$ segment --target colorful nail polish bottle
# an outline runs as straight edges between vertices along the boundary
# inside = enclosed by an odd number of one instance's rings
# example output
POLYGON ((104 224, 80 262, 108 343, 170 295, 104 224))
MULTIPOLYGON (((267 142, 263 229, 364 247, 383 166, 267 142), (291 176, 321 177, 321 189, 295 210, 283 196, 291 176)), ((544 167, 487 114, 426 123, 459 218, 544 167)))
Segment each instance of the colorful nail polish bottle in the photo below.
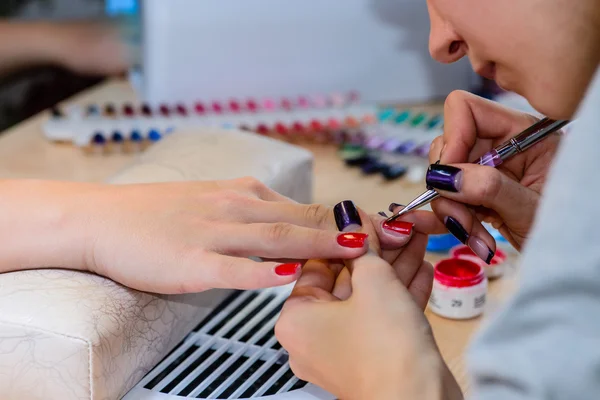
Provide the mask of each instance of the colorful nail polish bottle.
POLYGON ((114 117, 116 114, 116 110, 114 105, 109 103, 110 104, 106 104, 104 111, 104 115, 107 117, 114 117))
POLYGON ((285 124, 284 124, 280 122, 278 123, 276 123, 274 127, 274 131, 279 135, 284 136, 286 136, 288 132, 288 129, 285 124))
POLYGON ((383 177, 388 181, 392 181, 403 177, 408 171, 408 167, 404 165, 400 164, 395 164, 383 169, 382 172, 383 177))
POLYGON ((202 103, 200 102, 196 102, 194 106, 194 111, 195 109, 196 114, 200 115, 204 115, 206 112, 206 106, 202 103))
POLYGON ((221 104, 218 102, 213 102, 212 105, 212 111, 217 114, 221 114, 223 112, 223 108, 221 104))
POLYGON ((156 142, 161 140, 162 139, 162 135, 161 134, 158 130, 154 129, 151 129, 148 134, 148 139, 152 142, 156 142))
POLYGON ((387 122, 391 120, 395 116, 396 112, 393 108, 387 108, 380 111, 379 112, 377 116, 379 122, 387 122))
POLYGON ((299 108, 306 109, 310 107, 310 101, 305 97, 299 97, 298 100, 297 105, 298 103, 299 108))
POLYGON ((265 124, 259 124, 256 129, 256 132, 262 135, 268 135, 270 131, 269 127, 265 124))
POLYGON ((123 113, 125 116, 130 117, 134 116, 135 112, 133 106, 130 104, 125 104, 123 107, 123 113))
POLYGON ((426 124, 426 129, 431 130, 433 129, 440 128, 444 121, 443 116, 442 114, 437 114, 432 117, 426 124))
POLYGON ((238 113, 241 111, 241 107, 239 102, 235 100, 231 99, 229 103, 229 107, 230 111, 234 113, 238 113))
POLYGON ((361 165, 361 169, 363 173, 363 174, 368 175, 379 173, 383 171, 387 168, 388 168, 388 165, 375 158, 371 158, 370 160, 361 165))
POLYGON ((275 102, 271 99, 265 99, 263 102, 263 106, 264 110, 269 111, 273 111, 275 110, 276 106, 275 102))
POLYGON ((427 114, 425 113, 420 113, 411 119, 409 123, 411 128, 417 128, 427 120, 427 114))
POLYGON ((100 154, 104 152, 106 144, 106 139, 102 132, 96 132, 92 138, 92 146, 91 146, 94 153, 98 153, 100 154))
POLYGON ((306 129, 303 123, 297 121, 292 124, 292 128, 295 133, 300 134, 304 134, 306 129))
POLYGON ((344 107, 346 103, 345 98, 342 94, 338 93, 333 93, 330 97, 330 102, 333 107, 339 108, 344 107))
POLYGON ((135 130, 133 130, 130 135, 130 141, 132 142, 139 143, 143 141, 143 137, 140 132, 141 131, 135 130))
POLYGON ((403 143, 394 150, 395 153, 402 154, 409 154, 414 151, 417 147, 417 143, 415 141, 409 140, 403 143))
POLYGON ((281 104, 281 109, 282 109, 286 111, 291 111, 293 107, 292 102, 288 99, 282 99, 281 104))
POLYGON ((93 104, 91 104, 87 106, 86 112, 87 116, 95 116, 99 115, 100 111, 97 105, 93 104))
POLYGON ((170 111, 169 107, 165 104, 161 104, 163 105, 160 105, 159 110, 160 114, 164 117, 168 117, 170 115, 170 111))
POLYGON ((482 268, 479 264, 469 260, 452 258, 437 263, 434 269, 434 279, 433 288, 429 303, 429 307, 431 311, 445 318, 461 320, 475 318, 484 312, 488 287, 488 281, 482 268))
POLYGON ((254 100, 248 100, 247 104, 246 105, 247 109, 251 112, 255 112, 258 111, 258 103, 254 100))
POLYGON ((404 124, 411 116, 411 112, 408 110, 406 110, 396 115, 394 119, 394 123, 399 124, 404 124))
POLYGON ((348 97, 349 103, 354 104, 360 102, 360 94, 356 91, 351 91, 348 95, 348 97))
POLYGON ((102 133, 99 132, 93 135, 92 142, 94 145, 102 145, 106 144, 106 139, 102 133))
POLYGON ((488 279, 493 279, 501 277, 504 273, 506 265, 507 257, 506 253, 500 249, 497 249, 495 254, 488 265, 476 255, 470 247, 461 244, 451 249, 450 253, 453 258, 461 258, 470 260, 479 264, 483 268, 488 279))
POLYGON ((141 112, 143 116, 147 117, 151 117, 153 113, 151 108, 150 105, 146 104, 143 104, 141 108, 141 112))
POLYGON ((183 117, 185 117, 189 114, 188 113, 186 106, 182 104, 178 104, 177 106, 176 104, 176 110, 177 114, 183 117))
POLYGON ((111 139, 113 143, 122 143, 124 140, 124 138, 120 131, 115 131, 113 134, 111 139))
POLYGON ((319 95, 315 95, 312 99, 312 103, 315 108, 326 108, 328 105, 328 101, 326 97, 324 96, 319 95))

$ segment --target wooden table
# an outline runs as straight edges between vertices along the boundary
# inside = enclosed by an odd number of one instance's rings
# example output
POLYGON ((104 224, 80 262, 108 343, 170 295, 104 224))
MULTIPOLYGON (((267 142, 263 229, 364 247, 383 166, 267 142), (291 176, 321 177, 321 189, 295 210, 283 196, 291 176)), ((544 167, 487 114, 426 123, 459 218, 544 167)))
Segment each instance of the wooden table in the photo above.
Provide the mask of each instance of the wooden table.
MULTIPOLYGON (((48 113, 43 113, 10 129, 0 136, 0 178, 11 179, 44 179, 89 182, 98 182, 103 181, 127 165, 135 161, 136 156, 132 154, 90 155, 69 144, 58 144, 50 142, 43 137, 41 126, 48 117, 48 113)), ((411 184, 404 181, 385 183, 379 178, 362 176, 356 169, 349 169, 337 158, 334 147, 314 144, 306 146, 315 153, 315 202, 332 205, 342 200, 351 199, 368 212, 373 213, 386 209, 392 201, 405 204, 423 191, 423 184, 411 184)), ((441 318, 427 311, 427 315, 431 323, 442 354, 464 390, 468 390, 469 384, 463 357, 467 345, 482 320, 454 321, 441 318)), ((84 104, 110 102, 118 103, 135 100, 135 96, 128 83, 121 81, 111 81, 91 89, 69 100, 67 104, 84 104)), ((486 313, 491 315, 512 287, 513 279, 505 278, 490 284, 489 303, 486 313)), ((436 256, 428 255, 429 261, 435 261, 436 256)), ((428 106, 420 108, 432 109, 428 106)))

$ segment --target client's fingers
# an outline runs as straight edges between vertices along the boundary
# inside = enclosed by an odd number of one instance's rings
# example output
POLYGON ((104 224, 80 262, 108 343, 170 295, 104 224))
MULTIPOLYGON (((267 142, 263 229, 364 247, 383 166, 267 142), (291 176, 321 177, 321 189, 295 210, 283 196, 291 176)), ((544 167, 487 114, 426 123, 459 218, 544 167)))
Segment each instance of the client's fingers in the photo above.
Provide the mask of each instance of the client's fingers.
POLYGON ((240 258, 220 255, 213 253, 200 253, 198 257, 190 258, 182 261, 180 267, 167 274, 161 275, 162 285, 174 287, 172 293, 193 293, 211 289, 238 289, 249 290, 286 285, 295 281, 301 274, 302 264, 298 263, 282 264, 271 262, 258 262, 245 258, 240 258))
POLYGON ((330 230, 316 229, 298 226, 293 224, 280 222, 267 224, 263 223, 249 224, 218 224, 213 229, 214 234, 209 238, 211 248, 218 252, 231 255, 249 257, 253 256, 262 258, 277 259, 283 258, 292 259, 330 258, 337 259, 355 258, 366 252, 368 235, 364 233, 351 232, 343 233, 335 232, 330 230))

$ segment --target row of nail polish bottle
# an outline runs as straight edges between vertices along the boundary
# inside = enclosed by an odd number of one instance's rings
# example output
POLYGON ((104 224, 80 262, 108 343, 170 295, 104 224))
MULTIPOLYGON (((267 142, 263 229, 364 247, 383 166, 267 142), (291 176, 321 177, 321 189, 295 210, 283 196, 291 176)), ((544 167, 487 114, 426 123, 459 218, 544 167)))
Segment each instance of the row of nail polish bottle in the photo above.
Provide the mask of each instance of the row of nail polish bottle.
POLYGON ((125 132, 116 130, 111 133, 107 133, 102 131, 95 131, 91 137, 91 140, 82 142, 76 144, 88 151, 98 153, 141 152, 151 144, 161 140, 166 136, 172 133, 174 129, 163 129, 165 130, 153 129, 143 131, 135 129, 129 132, 125 132))

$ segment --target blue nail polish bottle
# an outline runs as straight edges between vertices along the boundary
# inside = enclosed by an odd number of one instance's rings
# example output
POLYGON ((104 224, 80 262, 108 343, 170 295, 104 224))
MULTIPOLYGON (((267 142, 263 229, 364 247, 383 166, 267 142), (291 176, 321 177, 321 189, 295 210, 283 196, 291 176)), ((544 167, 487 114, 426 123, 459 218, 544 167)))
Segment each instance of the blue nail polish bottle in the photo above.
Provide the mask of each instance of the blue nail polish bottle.
POLYGON ((411 115, 410 111, 405 111, 399 114, 394 118, 394 122, 397 124, 402 124, 407 121, 410 117, 411 115))
POLYGON ((115 143, 121 143, 124 141, 124 137, 123 136, 119 131, 115 131, 112 136, 112 141, 115 143))
POLYGON ((378 120, 381 122, 385 122, 393 118, 396 113, 395 109, 389 108, 388 109, 384 109, 379 112, 378 115, 378 120))
POLYGON ((99 132, 95 134, 92 139, 92 143, 95 145, 101 146, 105 144, 106 143, 106 139, 102 133, 99 132))
POLYGON ((87 115, 90 116, 95 116, 99 114, 99 109, 97 105, 92 104, 87 107, 87 115))
POLYGON ((365 175, 369 175, 381 172, 382 171, 386 168, 389 167, 384 163, 383 163, 376 159, 372 159, 368 161, 361 165, 361 169, 362 171, 365 175))
POLYGON ((443 116, 440 114, 433 116, 427 123, 426 126, 428 130, 434 129, 438 127, 439 125, 443 123, 443 116))
POLYGON ((135 130, 131 132, 130 139, 132 142, 136 142, 137 143, 143 141, 143 138, 141 134, 138 130, 135 130))
POLYGON ((404 165, 399 164, 396 164, 389 166, 382 171, 382 174, 386 180, 390 181, 401 178, 402 177, 408 172, 408 168, 404 165))
POLYGON ((407 154, 412 152, 417 146, 417 144, 413 141, 408 141, 403 143, 393 151, 399 154, 407 154))
POLYGON ((149 132, 148 137, 150 141, 156 142, 161 140, 162 139, 162 135, 161 134, 158 130, 154 129, 151 129, 149 132))

